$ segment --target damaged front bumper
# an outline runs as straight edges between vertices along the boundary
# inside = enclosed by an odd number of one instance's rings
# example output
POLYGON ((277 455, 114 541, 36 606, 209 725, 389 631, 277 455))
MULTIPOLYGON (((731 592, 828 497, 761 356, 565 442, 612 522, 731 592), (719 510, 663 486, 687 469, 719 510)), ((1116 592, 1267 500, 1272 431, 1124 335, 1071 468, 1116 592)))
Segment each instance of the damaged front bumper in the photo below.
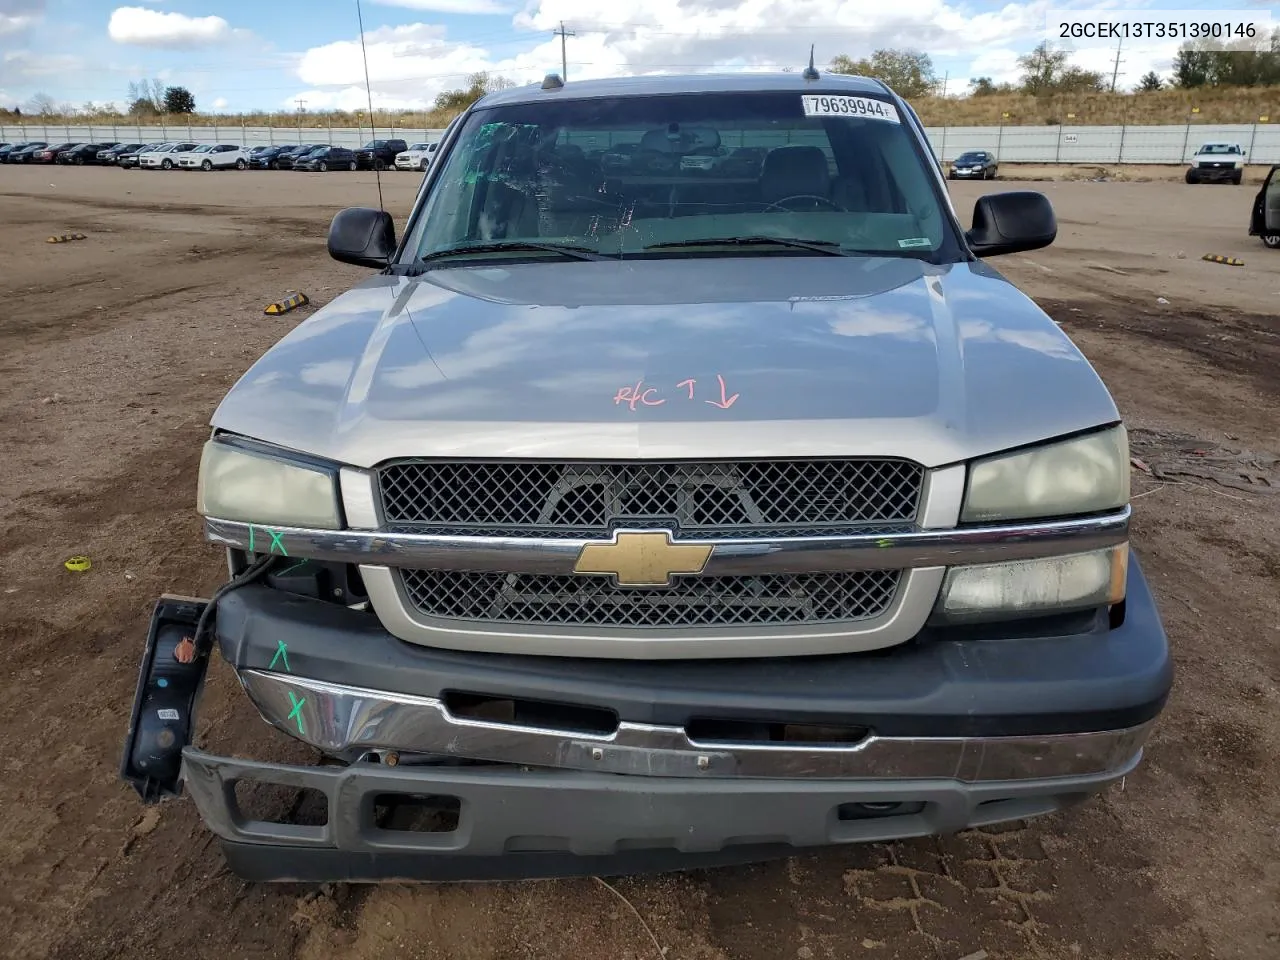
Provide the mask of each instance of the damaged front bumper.
MULTIPOLYGON (((261 586, 245 586, 217 602, 217 642, 265 721, 346 765, 300 766, 216 757, 193 747, 179 724, 181 778, 236 873, 249 880, 482 880, 641 872, 754 861, 827 845, 927 835, 1051 812, 1096 793, 1133 770, 1169 690, 1172 674, 1166 638, 1138 563, 1133 562, 1122 622, 1076 622, 1072 629, 996 640, 923 638, 881 654, 707 661, 617 661, 472 653, 408 644, 390 636, 371 614, 261 586), (248 781, 315 793, 320 813, 307 824, 255 820, 238 802, 236 785, 248 781), (435 810, 427 827, 387 822, 386 811, 406 802, 435 810)), ((159 692, 144 663, 130 744, 159 710, 159 692)), ((169 625, 147 651, 161 662, 184 632, 169 625)))

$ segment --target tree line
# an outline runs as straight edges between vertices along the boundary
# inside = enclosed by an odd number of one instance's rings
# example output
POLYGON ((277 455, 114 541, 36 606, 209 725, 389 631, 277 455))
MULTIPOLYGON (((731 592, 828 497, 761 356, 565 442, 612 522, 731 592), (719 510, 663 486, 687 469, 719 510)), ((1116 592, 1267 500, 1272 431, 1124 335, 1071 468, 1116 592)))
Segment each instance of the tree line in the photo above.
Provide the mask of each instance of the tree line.
MULTIPOLYGON (((1182 89, 1280 85, 1280 28, 1275 29, 1265 45, 1241 41, 1224 50, 1210 50, 1204 42, 1184 42, 1174 59, 1172 76, 1167 82, 1152 70, 1142 77, 1137 86, 1138 92, 1152 92, 1169 86, 1182 89)), ((1115 78, 1071 64, 1070 53, 1045 41, 1016 61, 1021 72, 1017 82, 995 83, 990 76, 968 79, 969 92, 975 96, 1018 93, 1035 96, 1113 91, 1115 78)), ((830 62, 831 72, 880 78, 903 97, 917 98, 946 92, 929 55, 913 49, 879 49, 866 58, 855 60, 841 53, 830 62)))

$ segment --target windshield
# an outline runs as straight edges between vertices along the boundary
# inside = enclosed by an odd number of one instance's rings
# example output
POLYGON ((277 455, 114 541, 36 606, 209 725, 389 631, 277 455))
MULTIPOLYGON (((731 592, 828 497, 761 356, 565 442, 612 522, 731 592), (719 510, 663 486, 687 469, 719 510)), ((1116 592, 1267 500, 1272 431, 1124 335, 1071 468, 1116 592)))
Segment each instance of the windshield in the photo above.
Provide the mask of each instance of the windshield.
POLYGON ((363 149, 373 149, 383 147, 386 143, 386 141, 380 140, 376 140, 365 144, 363 149))
POLYGON ((982 153, 964 153, 955 161, 958 163, 979 163, 984 161, 985 157, 982 153))
MULTIPOLYGON (((866 96, 734 92, 521 103, 478 110, 469 117, 434 182, 407 252, 422 258, 467 245, 537 241, 584 248, 600 254, 668 256, 723 255, 709 241, 775 237, 827 245, 850 252, 929 258, 951 237, 931 169, 892 103, 866 96)), ((737 247, 735 255, 797 254, 797 248, 763 242, 737 247)))
POLYGON ((212 151, 212 145, 201 145, 196 147, 189 152, 194 153, 207 153, 212 151))
POLYGON ((1240 153, 1240 149, 1237 145, 1219 144, 1207 144, 1201 148, 1201 154, 1236 154, 1240 153))
POLYGON ((411 151, 422 151, 428 148, 429 144, 425 143, 417 143, 410 145, 408 149, 411 151))

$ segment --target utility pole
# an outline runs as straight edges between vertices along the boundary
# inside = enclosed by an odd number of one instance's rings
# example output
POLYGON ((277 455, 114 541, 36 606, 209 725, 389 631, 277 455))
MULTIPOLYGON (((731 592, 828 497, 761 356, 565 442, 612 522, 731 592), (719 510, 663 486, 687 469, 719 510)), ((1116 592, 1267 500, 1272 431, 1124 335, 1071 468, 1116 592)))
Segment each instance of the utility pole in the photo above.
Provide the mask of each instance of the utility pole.
POLYGON ((558 30, 553 32, 553 36, 559 36, 561 40, 562 52, 562 70, 561 81, 567 81, 567 64, 566 41, 566 37, 576 36, 575 32, 565 30, 563 21, 561 21, 558 30))
POLYGON ((1119 69, 1120 64, 1124 62, 1120 56, 1123 40, 1121 37, 1118 42, 1113 71, 1113 75, 1110 88, 1111 93, 1115 92, 1119 69))
POLYGON ((941 95, 944 99, 946 97, 947 89, 949 78, 949 70, 944 74, 944 78, 942 86, 942 91, 941 95))

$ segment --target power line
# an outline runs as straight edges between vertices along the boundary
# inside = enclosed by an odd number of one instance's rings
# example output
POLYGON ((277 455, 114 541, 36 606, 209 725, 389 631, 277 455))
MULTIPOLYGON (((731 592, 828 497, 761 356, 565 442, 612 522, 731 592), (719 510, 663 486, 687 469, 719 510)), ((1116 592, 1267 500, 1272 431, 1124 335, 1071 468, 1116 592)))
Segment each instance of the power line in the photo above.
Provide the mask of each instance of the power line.
POLYGON ((566 38, 572 36, 576 36, 575 32, 565 30, 564 23, 562 20, 558 30, 553 32, 553 36, 559 36, 561 40, 562 54, 562 70, 561 81, 567 81, 567 65, 566 38))

